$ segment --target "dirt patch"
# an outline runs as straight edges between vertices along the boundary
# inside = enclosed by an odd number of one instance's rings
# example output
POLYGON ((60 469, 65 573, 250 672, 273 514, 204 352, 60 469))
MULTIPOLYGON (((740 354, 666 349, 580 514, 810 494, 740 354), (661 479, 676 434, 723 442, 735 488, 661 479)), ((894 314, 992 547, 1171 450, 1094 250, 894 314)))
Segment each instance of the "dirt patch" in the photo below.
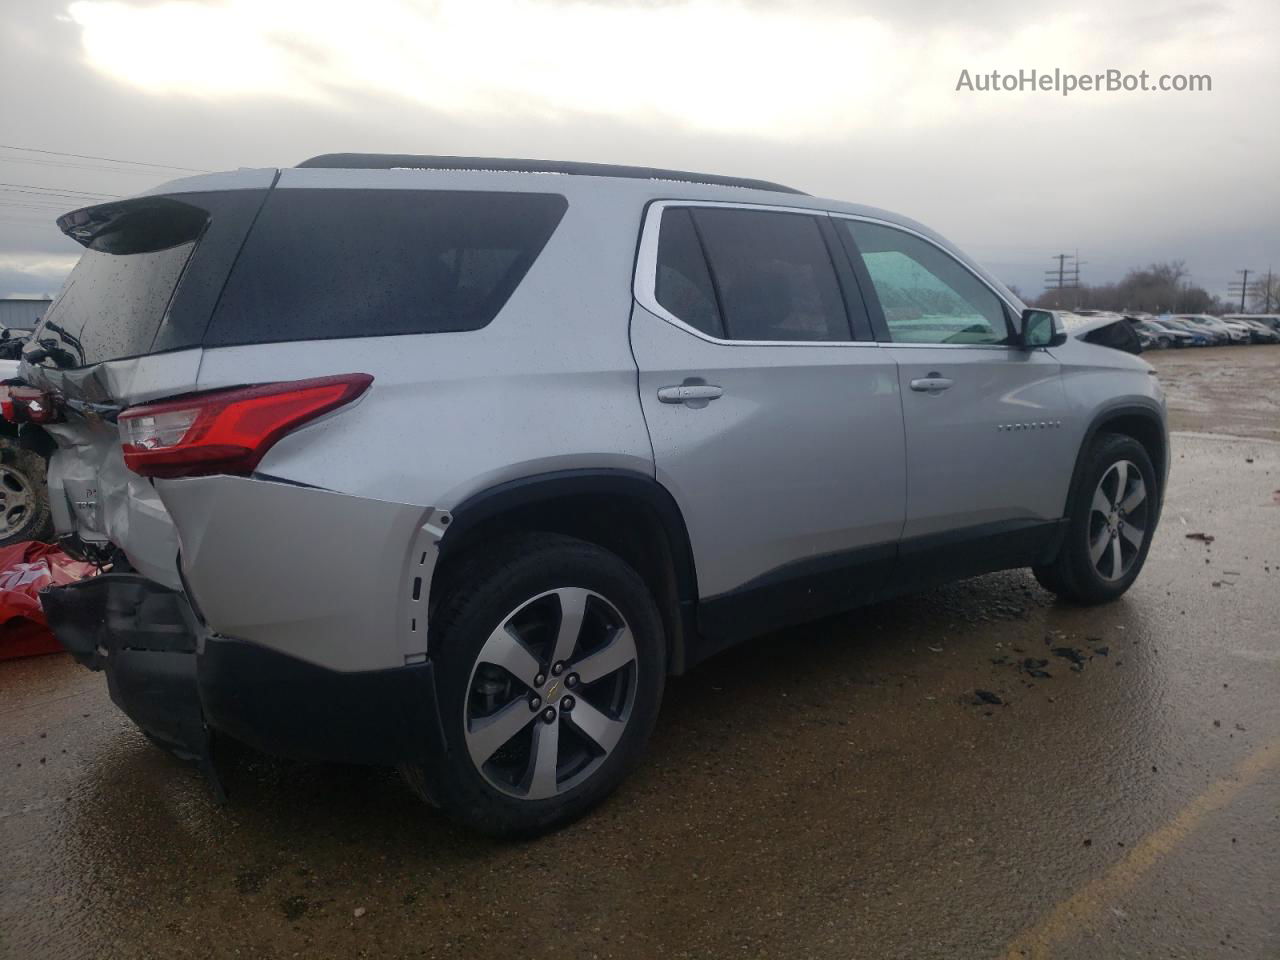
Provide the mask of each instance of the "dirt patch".
POLYGON ((1142 354, 1156 369, 1167 394, 1171 429, 1280 440, 1280 345, 1259 345, 1155 351, 1142 354))

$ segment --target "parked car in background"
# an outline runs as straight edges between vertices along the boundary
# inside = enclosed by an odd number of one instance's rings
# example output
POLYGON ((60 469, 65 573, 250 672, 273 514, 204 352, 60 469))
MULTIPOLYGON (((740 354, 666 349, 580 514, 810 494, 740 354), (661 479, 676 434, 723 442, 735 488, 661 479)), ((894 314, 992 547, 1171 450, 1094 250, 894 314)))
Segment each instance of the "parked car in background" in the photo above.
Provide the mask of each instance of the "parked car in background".
POLYGON ((1273 343, 1280 342, 1280 332, 1272 327, 1257 320, 1246 318, 1223 320, 1230 324, 1244 326, 1250 333, 1252 343, 1273 343))
POLYGON ((1175 346, 1180 346, 1174 332, 1160 327, 1148 321, 1139 320, 1134 322, 1131 318, 1131 325, 1142 341, 1144 349, 1165 349, 1175 346))
POLYGON ((1131 329, 1138 340, 1139 345, 1143 352, 1150 350, 1167 348, 1168 344, 1163 342, 1147 331, 1131 325, 1131 329))
POLYGON ((1247 320, 1259 322, 1275 330, 1280 331, 1280 314, 1229 314, 1223 316, 1223 320, 1247 320))
POLYGON ((54 634, 85 666, 106 672, 111 698, 157 742, 211 767, 210 731, 286 756, 400 766, 415 792, 470 826, 501 835, 541 832, 582 815, 636 766, 654 725, 667 678, 748 637, 953 578, 1028 565, 1045 588, 1074 603, 1099 604, 1122 596, 1140 574, 1161 512, 1169 461, 1164 393, 1149 363, 1092 341, 1108 324, 1069 335, 1052 312, 1030 309, 964 253, 924 225, 885 211, 811 196, 775 184, 664 170, 493 159, 347 154, 313 158, 296 169, 248 169, 175 181, 146 195, 75 210, 57 222, 85 251, 23 357, 22 376, 60 409, 51 495, 60 532, 119 563, 112 572, 41 595, 54 634))
POLYGON ((1162 316, 1151 322, 1154 324, 1184 336, 1178 341, 1184 346, 1195 346, 1199 347, 1215 345, 1226 341, 1226 335, 1188 323, 1184 323, 1167 316, 1162 316))
POLYGON ((1182 348, 1208 344, 1208 338, 1198 333, 1194 333, 1173 325, 1165 323, 1157 319, 1153 319, 1142 322, 1153 329, 1167 334, 1171 339, 1171 345, 1176 348, 1182 348))
POLYGON ((1215 332, 1220 336, 1219 342, 1225 344, 1246 344, 1250 342, 1249 332, 1243 328, 1234 327, 1225 323, 1219 318, 1206 314, 1191 314, 1189 315, 1174 315, 1174 318, 1215 332))
MULTIPOLYGON (((54 447, 47 435, 33 434, 23 438, 18 425, 3 417, 0 421, 0 547, 28 540, 49 540, 53 534, 46 479, 49 454, 54 447)), ((5 357, 2 349, 7 345, 21 344, 23 338, 8 336, 12 331, 0 331, 0 406, 8 405, 6 384, 18 378, 19 360, 5 357)))
POLYGON ((1188 330, 1197 331, 1204 335, 1208 340, 1210 346, 1228 345, 1231 341, 1231 335, 1228 329, 1215 321, 1211 323, 1207 323, 1182 315, 1163 315, 1159 318, 1162 322, 1175 323, 1188 330))

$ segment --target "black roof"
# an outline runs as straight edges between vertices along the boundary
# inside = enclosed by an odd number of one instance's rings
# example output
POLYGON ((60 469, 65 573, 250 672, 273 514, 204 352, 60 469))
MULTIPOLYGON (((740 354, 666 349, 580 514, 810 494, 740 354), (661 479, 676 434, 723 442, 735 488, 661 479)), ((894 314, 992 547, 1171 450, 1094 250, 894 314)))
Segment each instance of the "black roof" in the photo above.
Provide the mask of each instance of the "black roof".
POLYGON ((803 195, 803 191, 768 181, 664 169, 595 163, 502 158, 433 156, 429 155, 336 153, 312 157, 297 165, 301 168, 385 169, 400 168, 566 174, 571 175, 674 181, 708 184, 803 195))

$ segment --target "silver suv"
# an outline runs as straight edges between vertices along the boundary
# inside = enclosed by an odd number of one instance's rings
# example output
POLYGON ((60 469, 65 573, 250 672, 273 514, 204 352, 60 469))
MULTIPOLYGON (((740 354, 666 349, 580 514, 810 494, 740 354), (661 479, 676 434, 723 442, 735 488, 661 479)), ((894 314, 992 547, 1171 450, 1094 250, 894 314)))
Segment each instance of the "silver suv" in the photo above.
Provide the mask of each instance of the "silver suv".
POLYGON ((496 834, 532 834, 577 817, 609 792, 636 763, 654 725, 666 678, 745 638, 951 579, 1029 565, 1044 586, 1072 602, 1114 600, 1138 577, 1157 522, 1169 459, 1163 396, 1148 364, 1126 353, 1067 338, 1054 314, 1033 310, 929 228, 883 211, 808 196, 774 184, 662 170, 469 158, 330 154, 289 169, 245 170, 176 181, 144 196, 74 211, 58 224, 87 249, 26 351, 15 413, 57 441, 48 474, 55 525, 75 550, 111 567, 108 574, 43 594, 56 635, 87 666, 105 671, 112 699, 155 741, 207 766, 219 734, 289 757, 400 765, 415 791, 466 823, 496 834))

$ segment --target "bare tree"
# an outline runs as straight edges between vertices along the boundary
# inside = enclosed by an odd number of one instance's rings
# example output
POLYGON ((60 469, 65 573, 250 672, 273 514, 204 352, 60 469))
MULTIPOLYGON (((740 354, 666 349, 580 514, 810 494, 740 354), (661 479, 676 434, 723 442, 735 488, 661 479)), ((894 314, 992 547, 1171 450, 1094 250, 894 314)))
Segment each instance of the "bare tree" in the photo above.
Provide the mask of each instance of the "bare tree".
POLYGON ((1280 310, 1280 275, 1275 275, 1269 271, 1255 281, 1250 283, 1248 293, 1250 306, 1255 312, 1270 313, 1280 310))
POLYGON ((1045 290, 1036 301, 1036 305, 1053 309, 1068 309, 1073 306, 1084 308, 1157 313, 1178 312, 1219 312, 1224 304, 1203 288, 1191 283, 1185 261, 1175 260, 1129 270, 1119 282, 1095 285, 1082 284, 1079 288, 1068 290, 1045 290))

